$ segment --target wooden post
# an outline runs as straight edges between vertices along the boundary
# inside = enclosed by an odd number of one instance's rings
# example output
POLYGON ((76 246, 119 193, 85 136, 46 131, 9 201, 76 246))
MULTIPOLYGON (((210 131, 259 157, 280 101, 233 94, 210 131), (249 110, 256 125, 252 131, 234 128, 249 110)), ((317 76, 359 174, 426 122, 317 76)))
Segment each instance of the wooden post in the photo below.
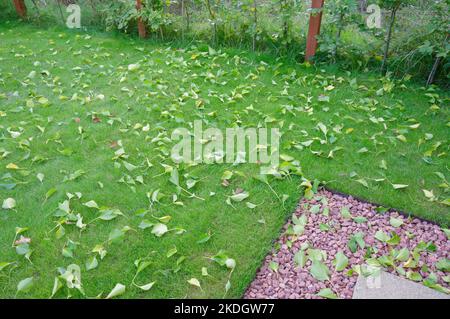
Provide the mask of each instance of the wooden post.
MULTIPOLYGON (((317 42, 317 37, 320 33, 321 22, 322 18, 322 11, 319 13, 314 13, 316 12, 311 13, 310 17, 309 28, 307 39, 307 43, 305 56, 305 60, 310 62, 315 55, 317 48, 318 43, 317 42)), ((312 0, 311 9, 319 9, 323 8, 324 0, 312 0)))
POLYGON ((21 18, 26 18, 27 12, 26 6, 24 0, 13 0, 15 7, 16 11, 21 18))
MULTIPOLYGON (((142 38, 146 38, 147 36, 146 28, 144 23, 143 22, 141 18, 139 18, 138 21, 138 27, 139 37, 142 38)), ((141 0, 136 0, 136 7, 138 11, 141 10, 142 6, 142 4, 141 0)))

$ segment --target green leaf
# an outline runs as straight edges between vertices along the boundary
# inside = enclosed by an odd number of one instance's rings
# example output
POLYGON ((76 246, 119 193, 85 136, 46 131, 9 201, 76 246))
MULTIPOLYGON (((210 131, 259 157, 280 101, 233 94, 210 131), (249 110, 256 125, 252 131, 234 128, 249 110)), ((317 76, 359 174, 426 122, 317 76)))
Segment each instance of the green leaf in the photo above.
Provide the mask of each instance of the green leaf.
POLYGON ((89 258, 86 263, 86 269, 87 271, 97 268, 98 264, 98 260, 97 262, 96 256, 93 256, 89 258))
POLYGON ((3 201, 2 208, 8 210, 12 209, 16 207, 16 201, 12 198, 8 198, 3 201))
POLYGON ((363 223, 367 222, 367 218, 363 216, 356 216, 358 217, 353 217, 353 220, 357 223, 363 223))
POLYGON ((196 180, 192 179, 188 179, 186 182, 187 188, 190 189, 194 187, 195 187, 195 185, 199 182, 196 180))
POLYGON ((402 224, 403 226, 403 220, 401 219, 396 218, 392 217, 390 219, 390 223, 393 227, 397 228, 401 226, 402 224))
POLYGON ((450 240, 450 229, 442 229, 446 235, 448 240, 449 238, 450 240))
POLYGON ((153 227, 154 225, 155 224, 149 221, 150 220, 144 219, 146 220, 142 220, 138 227, 139 228, 144 230, 150 227, 153 227))
POLYGON ((240 202, 249 197, 249 193, 244 191, 243 192, 230 196, 231 200, 235 201, 236 202, 240 202))
POLYGON ((156 217, 152 215, 152 217, 156 219, 162 223, 167 224, 172 218, 172 217, 168 215, 160 217, 156 217))
POLYGON ((402 248, 397 254, 395 257, 396 260, 399 261, 407 261, 409 258, 410 251, 406 248, 402 248))
POLYGON ((197 242, 197 244, 201 244, 205 243, 209 241, 212 235, 210 233, 206 233, 204 234, 203 234, 197 242))
POLYGON ((161 223, 158 223, 154 225, 152 231, 151 231, 155 236, 160 237, 164 235, 164 234, 168 232, 168 229, 166 225, 161 223))
POLYGON ((298 267, 303 268, 305 265, 307 261, 306 255, 304 251, 303 250, 299 250, 294 256, 294 264, 298 267))
POLYGON ((128 67, 128 71, 132 72, 137 71, 140 67, 141 66, 137 63, 135 64, 129 64, 128 67))
POLYGON ((123 217, 123 213, 120 210, 116 209, 105 209, 107 210, 102 210, 100 215, 98 218, 105 221, 109 221, 115 219, 117 216, 122 215, 123 217))
POLYGON ((15 245, 16 253, 19 255, 24 255, 30 252, 29 244, 27 243, 22 243, 16 246, 15 245))
POLYGON ((321 206, 318 203, 317 205, 313 205, 311 206, 309 211, 313 214, 315 214, 319 213, 320 209, 321 206))
POLYGON ((1 271, 7 267, 15 263, 11 262, 0 262, 0 271, 1 271))
POLYGON ((358 250, 358 247, 362 249, 365 247, 364 234, 363 232, 359 232, 350 237, 348 244, 349 249, 354 253, 358 250))
POLYGON ((349 261, 345 254, 341 251, 340 251, 336 254, 334 262, 336 272, 337 271, 343 271, 347 266, 349 261))
POLYGON ((178 170, 179 169, 175 168, 171 171, 171 177, 170 175, 169 181, 173 184, 178 187, 180 186, 179 181, 179 175, 178 170))
POLYGON ((124 161, 123 162, 123 163, 126 169, 131 172, 138 168, 138 167, 128 162, 124 161))
POLYGON ((63 285, 58 277, 55 277, 54 282, 53 288, 52 289, 52 293, 50 297, 51 298, 53 298, 58 291, 63 287, 63 285))
POLYGON ((27 292, 30 290, 34 283, 34 278, 32 277, 28 277, 30 278, 26 278, 20 281, 17 286, 17 293, 20 292, 27 292))
POLYGON ((369 188, 369 185, 366 179, 361 178, 359 179, 358 179, 355 181, 363 185, 364 187, 369 188))
POLYGON ((95 201, 91 200, 92 201, 89 201, 83 204, 85 206, 90 208, 94 208, 99 209, 99 207, 95 201))
POLYGON ((250 209, 253 209, 257 207, 257 205, 250 202, 246 202, 246 206, 250 209))
POLYGON ((122 229, 116 229, 118 228, 114 229, 110 232, 108 239, 109 242, 116 242, 120 240, 124 237, 125 233, 126 232, 122 229))
POLYGON ((421 273, 415 272, 407 272, 406 277, 411 280, 418 282, 422 281, 423 278, 422 277, 420 274, 421 273))
POLYGON ((450 260, 445 258, 441 258, 436 264, 436 268, 439 270, 446 272, 450 272, 450 260))
POLYGON ((192 278, 188 280, 188 282, 189 284, 199 288, 201 289, 201 285, 198 279, 196 278, 192 278))
POLYGON ((140 285, 134 285, 138 288, 144 291, 148 291, 153 287, 156 282, 151 282, 149 283, 144 285, 138 286, 140 285))
POLYGON ((403 189, 408 187, 410 185, 402 184, 392 184, 393 188, 397 190, 398 189, 403 189))
POLYGON ((352 218, 352 216, 350 212, 348 207, 343 207, 341 210, 341 215, 344 219, 348 219, 352 218))
POLYGON ((269 264, 269 269, 270 269, 275 272, 278 272, 279 264, 273 261, 272 260, 269 264))
POLYGON ((380 241, 382 242, 386 242, 390 239, 389 235, 382 231, 383 230, 378 230, 375 235, 374 237, 380 241))
POLYGON ((174 247, 168 250, 167 255, 166 253, 167 258, 169 258, 176 254, 178 252, 176 246, 174 246, 174 247))
POLYGON ((323 288, 325 289, 321 289, 317 294, 317 296, 318 296, 329 299, 338 299, 338 297, 332 290, 328 288, 323 288))
POLYGON ((387 239, 387 243, 390 245, 398 245, 400 242, 400 238, 398 234, 394 232, 391 233, 392 237, 388 240, 387 239))
POLYGON ((57 192, 57 189, 56 188, 52 188, 48 190, 45 195, 45 200, 44 200, 45 202, 57 192))
POLYGON ((312 265, 310 271, 311 275, 316 279, 320 281, 324 281, 329 280, 329 274, 330 272, 328 268, 325 264, 320 261, 316 260, 315 259, 312 263, 312 265))
POLYGON ((125 293, 126 289, 126 286, 122 284, 118 283, 112 290, 108 295, 106 298, 107 299, 111 299, 115 297, 119 296, 125 293))
POLYGON ((221 180, 228 180, 232 178, 233 174, 233 172, 228 170, 226 170, 225 172, 224 170, 223 176, 222 174, 221 180))

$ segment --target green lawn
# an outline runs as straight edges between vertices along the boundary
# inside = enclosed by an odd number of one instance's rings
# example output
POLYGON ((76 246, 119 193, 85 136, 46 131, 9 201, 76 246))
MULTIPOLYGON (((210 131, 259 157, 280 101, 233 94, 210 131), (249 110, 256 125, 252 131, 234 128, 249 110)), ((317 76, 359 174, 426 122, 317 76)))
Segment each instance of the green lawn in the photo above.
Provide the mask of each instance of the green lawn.
MULTIPOLYGON (((269 178, 270 185, 279 196, 290 195, 283 206, 268 186, 253 178, 260 172, 257 165, 215 164, 177 167, 183 188, 189 178, 199 182, 189 190, 205 200, 190 197, 185 191, 179 193, 161 164, 175 166, 168 156, 172 143, 168 138, 175 127, 188 127, 193 120, 202 119, 204 127, 263 126, 279 127, 283 133, 281 153, 299 160, 305 179, 326 182, 328 187, 448 226, 450 222, 448 203, 448 95, 438 90, 429 92, 413 83, 383 80, 374 75, 335 73, 236 51, 208 52, 208 47, 187 47, 182 50, 108 34, 86 34, 64 30, 43 30, 28 26, 3 23, 0 27, 0 202, 12 197, 17 205, 12 209, 0 209, 0 297, 14 298, 19 281, 33 276, 34 285, 27 291, 18 293, 19 297, 50 297, 58 268, 76 264, 81 267, 81 280, 87 297, 107 295, 117 283, 126 285, 126 298, 222 297, 231 271, 208 258, 222 250, 237 262, 227 296, 240 298, 303 192, 300 176, 289 176, 281 180, 269 178), (161 216, 172 216, 167 225, 171 231, 157 238, 151 228, 142 229, 145 223, 158 223, 161 216), (19 255, 12 246, 17 227, 29 227, 22 235, 32 240, 29 246, 20 245, 18 253, 32 252, 31 256, 19 255), (106 211, 82 205, 91 201, 123 213, 112 220, 93 219, 106 211), (137 285, 157 282, 146 292, 132 285, 138 259, 151 261, 135 280, 137 285), (228 205, 226 200, 238 187, 250 193, 249 199, 228 205), (235 172, 227 187, 222 185, 221 176, 227 170, 235 172), (103 259, 91 250, 100 243, 107 252, 103 259), (108 241, 109 235, 119 235, 124 225, 132 228, 117 240, 108 241), (85 264, 95 256, 99 266, 88 271, 85 264), (159 201, 152 204, 148 197, 156 191, 160 191, 159 201), (199 280, 201 289, 187 282, 191 277, 199 280), (140 64, 138 70, 128 71, 129 64, 140 64), (61 204, 71 196, 70 209, 61 204), (126 157, 115 158, 122 148, 126 157), (208 275, 202 274, 202 267, 206 267, 208 275)), ((64 286, 55 296, 65 298, 68 291, 64 286)), ((73 289, 69 292, 75 297, 83 296, 73 289)))

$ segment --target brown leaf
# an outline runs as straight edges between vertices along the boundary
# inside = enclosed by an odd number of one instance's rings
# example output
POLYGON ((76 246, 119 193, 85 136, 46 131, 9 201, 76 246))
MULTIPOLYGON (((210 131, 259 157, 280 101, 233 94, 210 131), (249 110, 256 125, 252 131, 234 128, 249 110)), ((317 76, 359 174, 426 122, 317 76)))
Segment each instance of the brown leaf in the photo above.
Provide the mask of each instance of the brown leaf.
POLYGON ((19 239, 15 241, 15 245, 26 244, 32 243, 31 242, 31 238, 25 237, 21 235, 19 239))

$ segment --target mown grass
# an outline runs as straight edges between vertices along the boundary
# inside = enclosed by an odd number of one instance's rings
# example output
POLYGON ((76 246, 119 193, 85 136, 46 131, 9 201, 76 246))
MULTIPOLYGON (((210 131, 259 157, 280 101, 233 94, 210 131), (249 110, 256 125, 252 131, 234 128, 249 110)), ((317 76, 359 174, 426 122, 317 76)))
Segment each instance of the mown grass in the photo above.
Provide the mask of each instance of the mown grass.
MULTIPOLYGON (((439 90, 429 91, 409 82, 387 82, 370 73, 358 74, 331 72, 289 63, 266 56, 231 50, 212 55, 207 54, 207 47, 189 47, 179 50, 158 44, 102 34, 87 35, 62 29, 39 29, 23 25, 5 23, 0 26, 0 125, 1 131, 0 150, 11 152, 0 160, 1 184, 17 184, 12 190, 1 189, 0 201, 13 197, 17 203, 15 210, 0 210, 0 262, 16 262, 17 267, 7 267, 0 274, 0 297, 14 297, 19 280, 33 276, 35 284, 28 293, 18 293, 19 297, 49 297, 58 268, 74 264, 81 265, 83 286, 88 296, 106 295, 118 282, 127 285, 126 298, 223 297, 229 271, 206 258, 222 250, 237 261, 227 296, 240 298, 302 194, 300 177, 269 181, 277 193, 290 195, 284 208, 267 186, 253 178, 260 171, 257 165, 246 164, 235 166, 228 164, 182 166, 179 171, 201 179, 193 191, 205 201, 179 195, 185 206, 172 205, 172 196, 177 190, 159 163, 174 165, 164 153, 163 147, 170 151, 171 143, 160 145, 150 141, 162 131, 169 135, 175 127, 187 127, 194 119, 204 119, 204 126, 231 127, 237 124, 248 127, 264 125, 268 115, 276 120, 269 125, 279 127, 283 133, 281 153, 290 155, 300 161, 305 179, 324 181, 329 187, 448 226, 450 221, 449 207, 441 203, 448 196, 446 184, 435 172, 439 172, 448 178, 448 96, 439 90), (71 209, 82 216, 85 223, 95 218, 99 212, 80 204, 94 199, 99 205, 120 209, 126 216, 110 221, 95 221, 82 232, 73 225, 65 225, 66 235, 58 240, 52 231, 58 218, 53 216, 58 204, 65 200, 67 193, 82 192, 82 200, 71 200, 71 209), (171 215, 170 228, 177 226, 187 230, 183 235, 169 233, 159 238, 137 227, 144 218, 134 214, 140 209, 149 209, 148 193, 158 189, 167 196, 144 217, 171 215), (121 242, 105 244, 108 253, 96 269, 86 271, 85 264, 95 245, 107 241, 110 231, 127 225, 132 228, 121 242), (32 264, 11 247, 17 226, 30 228, 24 235, 31 238, 32 264), (140 284, 157 281, 152 290, 144 292, 130 284, 137 268, 132 262, 148 255, 153 263, 136 278, 140 284), (128 156, 127 161, 139 167, 131 172, 114 166, 115 142, 120 140, 128 156), (259 206, 249 209, 244 202, 235 204, 236 210, 224 202, 238 187, 250 193, 249 201, 259 206), (61 252, 68 238, 79 243, 72 258, 63 257, 61 252), (135 190, 119 180, 125 175, 144 177, 144 184, 135 184, 135 190), (222 186, 221 177, 225 170, 235 171, 228 187, 222 186), (64 177, 80 169, 86 173, 76 180, 63 182, 64 177), (187 280, 194 277, 200 280, 202 289, 188 285, 187 280), (292 146, 312 139, 314 144, 301 150, 292 146), (424 153, 439 141, 441 145, 424 161, 424 153), (321 121, 328 129, 327 139, 316 127, 321 121), (203 233, 213 234, 209 242, 197 244, 203 233), (136 63, 142 65, 137 72, 127 72, 127 66, 136 63), (424 196, 423 189, 432 191, 436 198, 431 202, 424 196), (45 201, 45 193, 55 186, 57 193, 45 201), (196 91, 204 107, 197 107, 192 90, 196 91), (175 245, 179 253, 167 259, 166 254, 175 245), (284 105, 295 105, 293 112, 281 113, 284 105), (318 102, 319 95, 329 95, 330 102, 318 102), (187 257, 175 273, 177 258, 187 257), (430 93, 439 95, 431 109, 430 93), (409 185, 403 189, 394 189, 391 183, 409 185), (49 99, 49 105, 39 104, 40 96, 49 99), (5 168, 10 163, 17 164, 19 171, 5 168), (10 131, 21 131, 20 137, 12 138, 10 131), (36 177, 37 172, 46 175, 42 183, 36 177), (210 276, 202 276, 202 267, 207 267, 210 276), (241 93, 243 98, 233 98, 233 91, 241 93), (151 127, 147 133, 137 123, 151 127), (27 78, 31 71, 37 71, 35 77, 27 78), (386 162, 386 168, 379 168, 382 160, 386 162), (91 119, 94 111, 100 121, 91 119), (37 155, 44 161, 32 161, 37 155), (147 158, 154 166, 146 167, 147 158), (425 134, 432 134, 432 139, 425 139, 425 134), (326 158, 334 148, 333 158, 326 158), (94 98, 103 93, 104 100, 94 98), (83 139, 79 133, 79 127, 83 129, 83 139), (419 122, 419 128, 409 127, 419 122), (331 134, 337 139, 330 143, 331 134), (246 110, 251 104, 255 110, 246 110)), ((55 297, 66 297, 64 288, 55 297)))

